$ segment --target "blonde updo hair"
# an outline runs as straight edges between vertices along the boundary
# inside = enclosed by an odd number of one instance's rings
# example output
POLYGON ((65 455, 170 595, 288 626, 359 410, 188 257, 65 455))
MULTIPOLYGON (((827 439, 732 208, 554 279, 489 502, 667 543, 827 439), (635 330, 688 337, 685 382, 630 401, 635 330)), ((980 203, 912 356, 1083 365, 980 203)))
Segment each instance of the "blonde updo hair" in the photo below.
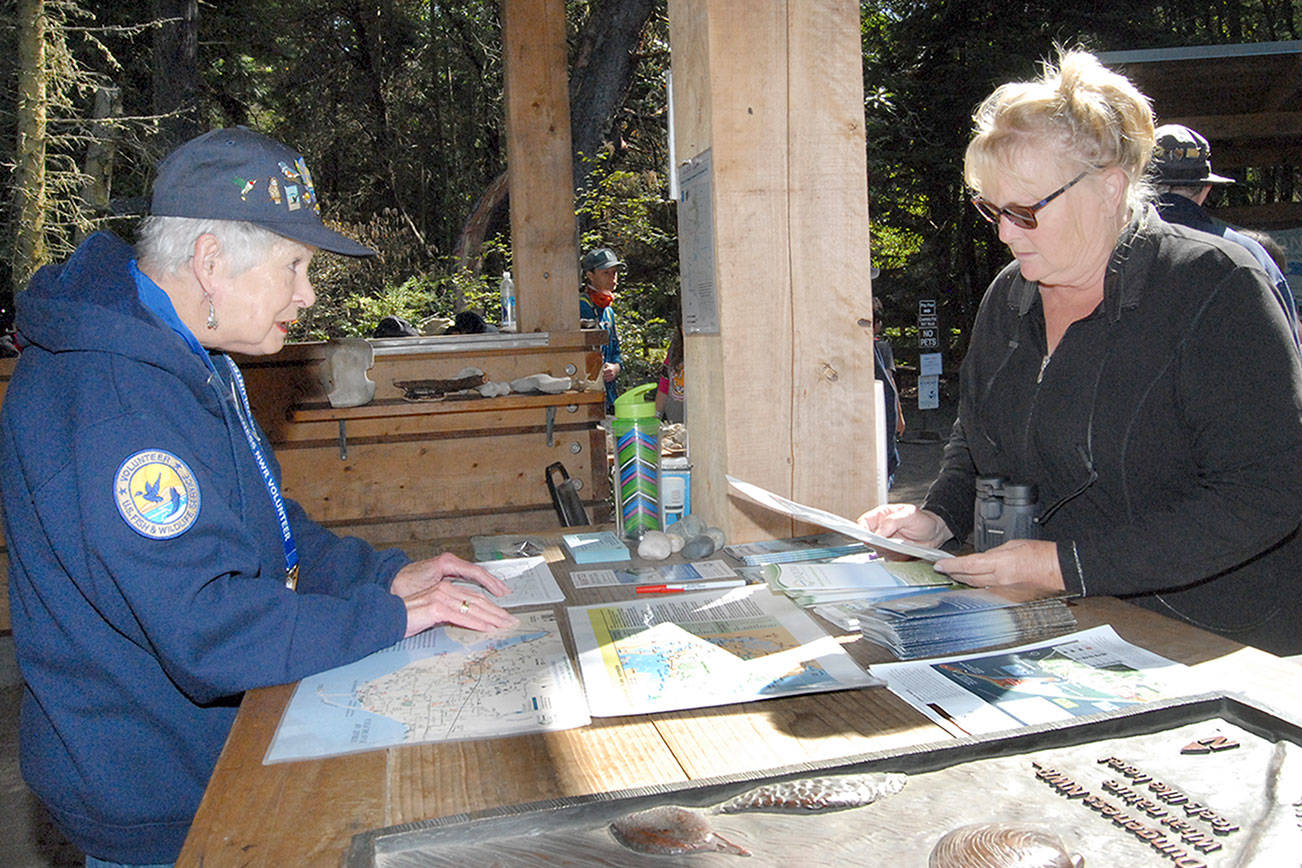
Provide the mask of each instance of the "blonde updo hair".
POLYGON ((1153 198, 1153 190, 1145 175, 1155 143, 1153 114, 1150 102, 1127 78, 1104 67, 1095 56, 1084 50, 1058 49, 1058 65, 1045 61, 1038 80, 1003 84, 984 100, 973 115, 974 135, 966 150, 964 168, 965 183, 979 194, 981 178, 990 178, 1017 148, 1051 146, 1065 159, 1077 161, 1083 169, 1121 168, 1129 179, 1127 202, 1136 211, 1153 198))

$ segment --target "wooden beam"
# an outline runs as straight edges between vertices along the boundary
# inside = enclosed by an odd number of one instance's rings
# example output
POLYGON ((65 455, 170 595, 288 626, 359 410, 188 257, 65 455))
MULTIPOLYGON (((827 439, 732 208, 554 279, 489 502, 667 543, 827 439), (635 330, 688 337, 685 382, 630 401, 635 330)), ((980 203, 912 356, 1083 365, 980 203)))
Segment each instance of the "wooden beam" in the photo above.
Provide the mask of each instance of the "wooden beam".
POLYGON ((513 261, 519 331, 572 331, 577 324, 578 248, 574 206, 564 0, 503 0, 502 17, 507 147, 513 261))
POLYGON ((719 333, 687 335, 687 406, 693 464, 693 509, 736 541, 789 534, 792 524, 728 494, 725 473, 814 505, 852 516, 873 503, 876 480, 871 330, 857 324, 871 313, 868 258, 867 199, 858 6, 849 0, 669 0, 677 159, 689 160, 710 152, 712 219, 707 238, 684 241, 712 246, 719 333))
POLYGON ((1184 125, 1196 130, 1213 142, 1217 139, 1257 139, 1268 133, 1269 138, 1297 137, 1302 136, 1302 111, 1266 111, 1234 114, 1211 114, 1161 117, 1160 124, 1172 123, 1184 125))
POLYGON ((1223 207, 1211 209, 1214 216, 1236 226, 1267 230, 1295 228, 1302 224, 1302 202, 1275 202, 1259 205, 1223 207))

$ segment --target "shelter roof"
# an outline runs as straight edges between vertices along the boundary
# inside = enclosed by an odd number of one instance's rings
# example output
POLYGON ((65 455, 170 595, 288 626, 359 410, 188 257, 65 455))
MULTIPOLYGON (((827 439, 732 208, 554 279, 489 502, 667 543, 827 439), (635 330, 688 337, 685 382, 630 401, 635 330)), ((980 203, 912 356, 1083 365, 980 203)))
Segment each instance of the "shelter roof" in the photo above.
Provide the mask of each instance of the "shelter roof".
MULTIPOLYGON (((1180 123, 1200 131, 1212 145, 1212 164, 1215 172, 1240 177, 1244 167, 1302 166, 1302 40, 1291 41, 1182 47, 1104 52, 1098 55, 1103 63, 1127 76, 1152 100, 1158 123, 1180 123)), ((1261 226, 1302 225, 1302 203, 1280 203, 1274 206, 1256 206, 1252 220, 1243 215, 1241 222, 1261 226)))

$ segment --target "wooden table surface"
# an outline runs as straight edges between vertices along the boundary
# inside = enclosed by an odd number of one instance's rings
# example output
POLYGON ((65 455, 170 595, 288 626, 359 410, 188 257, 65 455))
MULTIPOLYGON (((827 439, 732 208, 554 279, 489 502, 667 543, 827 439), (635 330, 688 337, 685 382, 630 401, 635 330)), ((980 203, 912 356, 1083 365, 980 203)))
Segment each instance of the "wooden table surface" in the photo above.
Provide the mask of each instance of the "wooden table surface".
MULTIPOLYGON (((581 729, 524 736, 393 748, 319 760, 263 765, 262 760, 293 690, 293 684, 250 691, 245 697, 177 865, 265 866, 342 864, 354 835, 381 827, 514 804, 770 769, 948 740, 947 734, 884 688, 865 688, 678 712, 594 720, 581 729)), ((1294 664, 1111 598, 1092 598, 1071 604, 1082 629, 1107 622, 1127 641, 1197 668, 1209 690, 1222 687, 1262 698, 1277 709, 1295 714, 1302 709, 1294 664)), ((547 548, 551 567, 572 605, 631 598, 631 587, 574 591, 568 580, 569 563, 555 546, 547 548)), ((886 651, 847 635, 843 646, 863 664, 892 660, 886 651)), ((412 550, 414 558, 431 552, 412 550)))

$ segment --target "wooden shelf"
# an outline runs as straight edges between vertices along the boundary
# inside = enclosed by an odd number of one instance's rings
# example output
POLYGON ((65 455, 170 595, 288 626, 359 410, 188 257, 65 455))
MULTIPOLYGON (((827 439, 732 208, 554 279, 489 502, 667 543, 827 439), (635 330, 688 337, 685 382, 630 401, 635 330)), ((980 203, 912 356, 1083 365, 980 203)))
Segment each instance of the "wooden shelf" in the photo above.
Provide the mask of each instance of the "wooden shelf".
POLYGON ((286 415, 291 422, 342 421, 473 412, 490 412, 604 403, 605 391, 571 392, 555 394, 513 394, 491 398, 459 396, 446 398, 442 400, 408 401, 400 399, 382 399, 357 407, 337 408, 330 406, 328 402, 312 402, 292 405, 286 415))

